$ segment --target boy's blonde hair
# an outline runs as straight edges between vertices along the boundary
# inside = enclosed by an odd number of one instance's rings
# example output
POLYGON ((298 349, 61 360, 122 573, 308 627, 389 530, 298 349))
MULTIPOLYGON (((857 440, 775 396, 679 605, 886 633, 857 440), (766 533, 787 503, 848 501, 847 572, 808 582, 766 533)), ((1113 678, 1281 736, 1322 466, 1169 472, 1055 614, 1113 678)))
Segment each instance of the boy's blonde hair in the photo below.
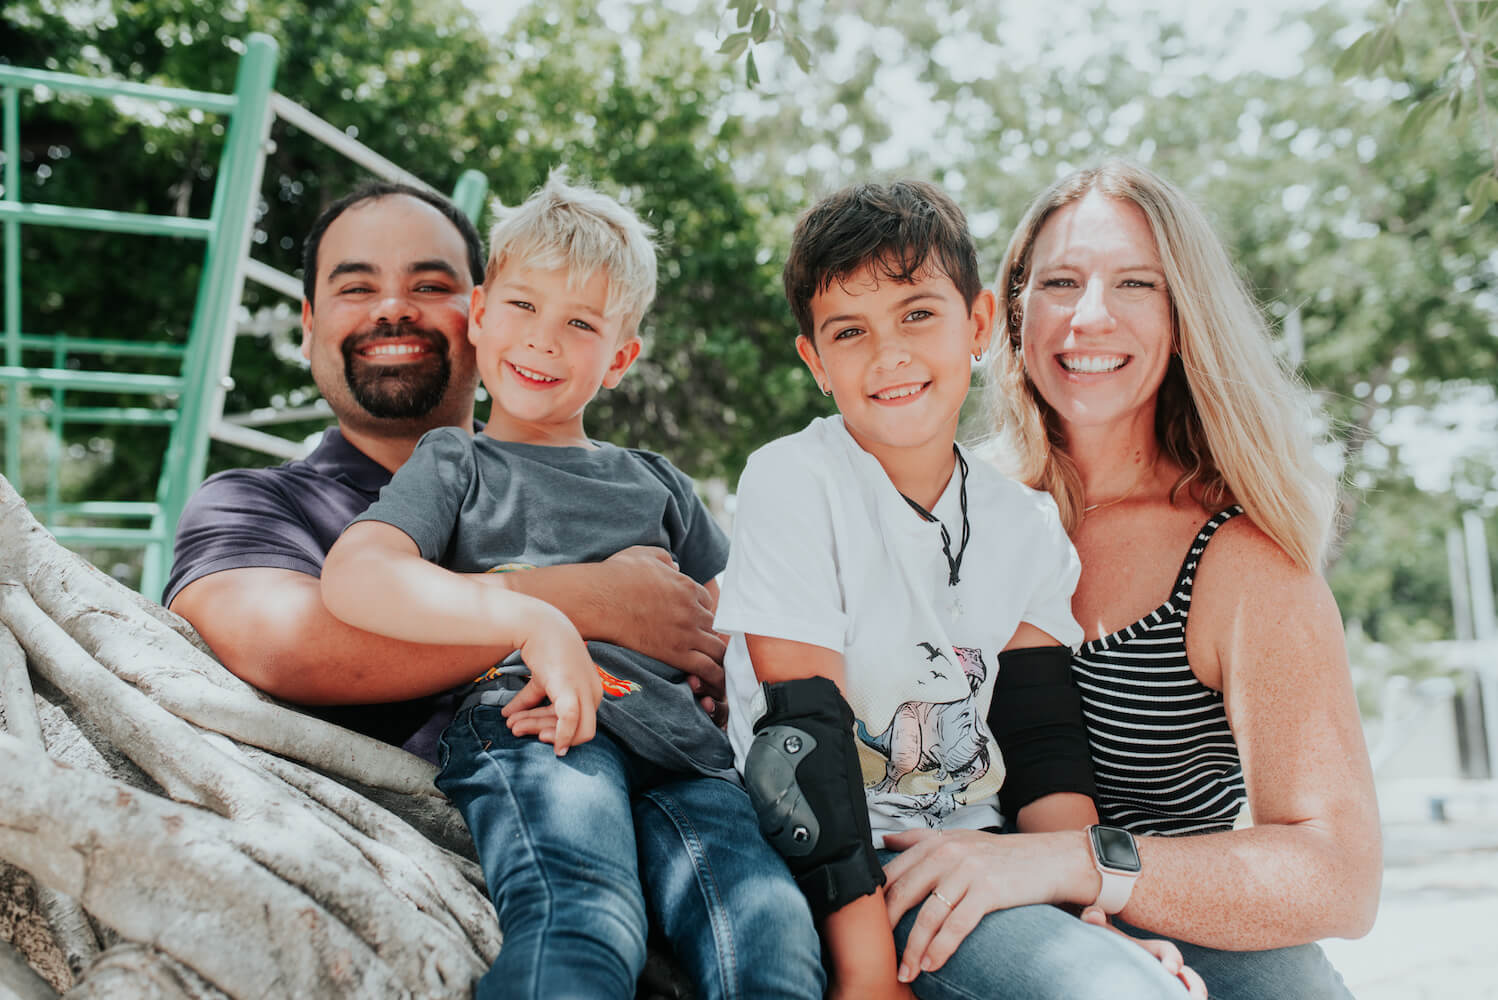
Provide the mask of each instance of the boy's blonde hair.
POLYGON ((1036 238, 1053 213, 1093 192, 1138 205, 1146 217, 1160 254, 1170 300, 1175 350, 1157 397, 1156 436, 1162 452, 1185 471, 1170 493, 1173 499, 1183 490, 1213 511, 1233 499, 1300 567, 1318 569, 1331 542, 1337 505, 1336 479, 1315 458, 1314 412, 1308 392, 1273 352, 1265 321, 1204 214, 1184 193, 1158 175, 1128 162, 1111 161, 1069 174, 1035 199, 1019 224, 1006 251, 997 286, 1004 326, 989 372, 984 398, 993 425, 1021 480, 1053 494, 1069 532, 1081 521, 1082 486, 1055 413, 1038 393, 1024 368, 1020 339, 1024 293, 1036 238))
POLYGON ((609 280, 604 314, 621 319, 621 335, 632 337, 656 293, 657 271, 652 229, 632 212, 613 199, 591 188, 567 183, 565 167, 553 168, 545 184, 518 206, 511 208, 495 202, 491 208, 498 220, 489 233, 490 252, 483 283, 488 286, 504 266, 513 261, 538 270, 566 269, 569 287, 581 286, 601 268, 609 280))

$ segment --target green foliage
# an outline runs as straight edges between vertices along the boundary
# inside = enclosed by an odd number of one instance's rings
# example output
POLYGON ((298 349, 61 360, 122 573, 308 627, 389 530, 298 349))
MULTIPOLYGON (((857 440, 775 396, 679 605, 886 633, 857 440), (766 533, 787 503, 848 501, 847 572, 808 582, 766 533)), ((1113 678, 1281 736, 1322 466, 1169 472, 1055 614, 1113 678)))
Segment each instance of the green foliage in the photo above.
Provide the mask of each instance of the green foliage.
MULTIPOLYGON (((282 46, 277 89, 434 185, 450 191, 462 169, 479 168, 505 203, 520 201, 558 165, 624 199, 657 229, 662 249, 660 295, 645 324, 646 356, 619 389, 591 410, 590 431, 603 438, 658 449, 698 475, 735 472, 753 446, 804 424, 815 406, 790 346, 794 327, 778 292, 778 269, 761 236, 771 198, 737 181, 722 147, 737 126, 721 109, 736 87, 694 39, 692 20, 638 7, 623 37, 582 2, 531 7, 494 41, 457 0, 302 3, 285 0, 248 0, 224 5, 188 0, 134 0, 86 12, 60 0, 23 0, 5 7, 0 21, 17 41, 5 54, 15 64, 229 92, 244 35, 265 30, 282 46)), ((23 199, 206 217, 217 170, 223 123, 178 112, 118 107, 111 101, 23 99, 23 199)), ((190 318, 202 248, 195 242, 97 235, 30 227, 25 236, 23 323, 26 330, 183 341, 190 318)), ((273 133, 253 254, 285 272, 299 273, 301 239, 319 208, 361 180, 361 170, 282 122, 273 133)), ((303 368, 241 339, 227 410, 299 405, 317 396, 303 368)), ((113 437, 117 447, 77 495, 129 499, 153 494, 165 433, 114 434, 83 426, 78 438, 113 437)), ((215 443, 210 468, 273 461, 215 443)), ((250 284, 246 300, 251 309, 285 300, 250 284)), ((325 419, 286 428, 295 437, 318 430, 325 419)))
POLYGON ((1482 134, 1488 150, 1480 169, 1465 187, 1459 220, 1466 225, 1479 221, 1498 198, 1498 126, 1490 102, 1498 91, 1490 72, 1498 62, 1498 40, 1491 31, 1498 22, 1498 3, 1488 0, 1390 0, 1384 21, 1353 40, 1336 60, 1335 69, 1339 80, 1359 76, 1401 82, 1410 96, 1403 99, 1405 118, 1401 136, 1409 141, 1424 132, 1438 111, 1445 108, 1453 123, 1482 134), (1401 31, 1421 35, 1427 42, 1419 58, 1409 59, 1400 38, 1401 31))
MULTIPOLYGON (((1025 202, 1059 173, 1115 154, 1145 162, 1180 183, 1208 210, 1273 322, 1280 345, 1331 414, 1330 436, 1348 483, 1347 531, 1329 576, 1340 602, 1374 640, 1416 639, 1450 630, 1443 534, 1462 506, 1498 507, 1490 440, 1473 441, 1457 498, 1419 491, 1390 428, 1411 413, 1429 413, 1454 391, 1498 386, 1498 259, 1491 202, 1498 200, 1489 100, 1498 0, 1404 0, 1351 14, 1322 7, 1297 16, 1306 49, 1292 71, 1222 70, 1237 26, 1230 19, 1215 50, 1158 16, 1097 5, 1020 36, 1010 7, 994 0, 722 1, 690 13, 643 2, 603 15, 580 0, 529 6, 493 40, 455 0, 301 3, 285 0, 137 0, 117 4, 17 0, 0 13, 14 63, 226 91, 233 81, 235 39, 265 29, 284 46, 278 89, 446 190, 464 167, 481 169, 503 202, 519 201, 557 164, 627 200, 660 232, 661 296, 646 321, 647 357, 590 411, 593 434, 662 450, 693 473, 735 475, 748 451, 826 409, 793 355, 794 326, 778 290, 778 270, 797 212, 830 188, 866 177, 913 175, 943 183, 967 210, 989 275, 1025 202)), ((25 101, 23 197, 102 207, 205 215, 220 140, 211 117, 199 126, 180 114, 123 113, 105 101, 25 101)), ((185 336, 200 246, 35 230, 26 236, 26 328, 175 339, 185 336)), ((319 206, 351 185, 358 172, 282 125, 267 172, 257 257, 294 272, 300 238, 319 206)), ((297 404, 314 397, 305 373, 241 343, 230 408, 297 404)), ((104 469, 88 496, 135 497, 153 482, 159 445, 142 433, 87 452, 104 469)), ((216 444, 215 467, 257 459, 216 444)))
POLYGON ((778 39, 802 73, 811 73, 811 51, 794 26, 786 13, 784 0, 778 4, 772 0, 728 0, 724 13, 731 14, 735 30, 726 36, 718 49, 718 53, 727 57, 729 61, 735 61, 741 56, 745 56, 745 83, 752 89, 761 82, 753 47, 778 39))
POLYGON ((1366 491, 1367 500, 1344 539, 1343 554, 1329 576, 1345 619, 1359 621, 1367 634, 1386 642, 1419 641, 1452 636, 1453 623, 1448 593, 1446 530, 1460 527, 1460 505, 1453 496, 1426 493, 1414 488, 1405 477, 1387 476, 1366 491))

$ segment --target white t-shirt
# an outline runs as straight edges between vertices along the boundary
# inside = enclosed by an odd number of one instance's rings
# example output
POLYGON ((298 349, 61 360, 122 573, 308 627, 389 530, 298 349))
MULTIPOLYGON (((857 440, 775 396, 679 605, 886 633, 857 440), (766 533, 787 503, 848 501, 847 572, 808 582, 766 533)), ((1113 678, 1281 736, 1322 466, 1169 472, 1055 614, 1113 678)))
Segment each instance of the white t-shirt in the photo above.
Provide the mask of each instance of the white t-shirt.
MULTIPOLYGON (((986 721, 1000 652, 1023 621, 1074 647, 1084 637, 1069 608, 1081 567, 1049 495, 1028 489, 965 451, 970 538, 956 587, 951 585, 939 524, 923 520, 897 491, 878 462, 849 436, 840 416, 814 420, 805 430, 770 443, 751 456, 739 483, 733 538, 715 628, 732 634, 726 660, 729 734, 739 769, 753 739, 753 724, 763 713, 763 703, 744 642, 745 633, 814 644, 843 654, 846 694, 856 720, 855 732, 876 846, 886 833, 914 827, 982 828, 1000 823, 997 794, 1006 770, 986 721)), ((962 541, 961 474, 957 469, 932 512, 948 528, 954 557, 962 541)))

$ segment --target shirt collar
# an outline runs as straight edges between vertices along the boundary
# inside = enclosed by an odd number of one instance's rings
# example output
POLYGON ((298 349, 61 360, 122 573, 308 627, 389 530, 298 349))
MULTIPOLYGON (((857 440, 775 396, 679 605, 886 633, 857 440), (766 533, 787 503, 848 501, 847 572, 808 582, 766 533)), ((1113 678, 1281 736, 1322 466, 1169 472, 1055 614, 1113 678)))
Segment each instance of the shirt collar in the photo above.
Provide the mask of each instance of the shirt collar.
MULTIPOLYGON (((321 475, 344 483, 373 497, 391 480, 393 473, 358 449, 343 436, 339 427, 335 425, 326 429, 318 445, 303 461, 321 475)), ((483 429, 484 422, 474 420, 475 434, 483 429)))
POLYGON ((364 493, 375 494, 390 481, 392 473, 353 445, 342 434, 337 425, 326 429, 319 444, 303 461, 324 476, 344 483, 364 493))

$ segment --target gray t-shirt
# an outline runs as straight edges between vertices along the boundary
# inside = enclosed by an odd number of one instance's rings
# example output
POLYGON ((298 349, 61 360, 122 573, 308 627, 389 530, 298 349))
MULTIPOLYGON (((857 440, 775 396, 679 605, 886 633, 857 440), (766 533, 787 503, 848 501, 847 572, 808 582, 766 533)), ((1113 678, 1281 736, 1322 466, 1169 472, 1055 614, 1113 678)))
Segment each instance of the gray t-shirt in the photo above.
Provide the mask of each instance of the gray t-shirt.
MULTIPOLYGON (((670 552, 684 574, 703 584, 717 575, 726 563, 728 541, 695 494, 691 480, 658 454, 600 443, 596 450, 505 442, 448 427, 429 431, 361 519, 388 523, 412 537, 424 558, 456 572, 476 573, 601 561, 633 545, 659 546, 670 552)), ((634 753, 666 768, 734 779, 732 752, 726 738, 698 706, 683 673, 637 651, 602 642, 588 642, 589 651, 605 675, 605 694, 598 713, 599 725, 634 753)), ((503 704, 525 681, 518 654, 474 684, 465 704, 503 704)))

